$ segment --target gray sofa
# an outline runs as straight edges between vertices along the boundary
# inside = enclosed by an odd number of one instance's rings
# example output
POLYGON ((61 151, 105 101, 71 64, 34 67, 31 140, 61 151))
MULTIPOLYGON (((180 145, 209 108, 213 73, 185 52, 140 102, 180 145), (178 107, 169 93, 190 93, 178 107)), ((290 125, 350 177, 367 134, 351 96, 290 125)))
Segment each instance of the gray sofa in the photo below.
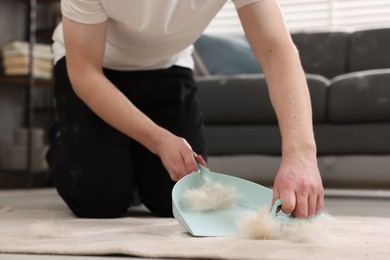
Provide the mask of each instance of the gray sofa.
MULTIPOLYGON (((390 28, 350 32, 294 33, 292 37, 299 51, 306 75, 312 101, 314 129, 318 152, 318 161, 325 188, 390 188, 390 28)), ((206 133, 209 149, 209 165, 212 170, 227 173, 255 181, 272 187, 273 179, 279 167, 281 150, 281 140, 275 114, 269 99, 265 80, 246 41, 242 36, 228 37, 202 35, 195 44, 198 73, 197 80, 202 108, 205 114, 206 133)))

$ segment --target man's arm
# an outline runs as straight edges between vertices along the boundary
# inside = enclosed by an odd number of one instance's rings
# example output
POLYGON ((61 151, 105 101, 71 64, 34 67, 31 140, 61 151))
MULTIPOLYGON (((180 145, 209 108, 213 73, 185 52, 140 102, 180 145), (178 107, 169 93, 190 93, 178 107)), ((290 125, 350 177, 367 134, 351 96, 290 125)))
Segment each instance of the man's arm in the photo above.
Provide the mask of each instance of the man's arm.
POLYGON ((79 97, 100 117, 109 124, 123 133, 136 140, 160 157, 164 165, 173 180, 177 180, 189 173, 197 170, 197 167, 192 149, 185 140, 172 134, 168 131, 158 126, 132 104, 103 74, 102 69, 106 38, 107 22, 96 24, 82 24, 63 17, 64 36, 66 53, 67 70, 74 90, 79 97))
POLYGON ((316 153, 316 146, 313 133, 311 104, 307 84, 297 51, 292 41, 279 6, 276 0, 265 0, 242 7, 237 11, 250 45, 262 67, 269 89, 270 97, 277 116, 282 138, 282 162, 274 182, 274 201, 280 198, 283 204, 282 209, 285 213, 291 213, 297 217, 310 217, 322 211, 324 206, 322 182, 317 164, 316 153))

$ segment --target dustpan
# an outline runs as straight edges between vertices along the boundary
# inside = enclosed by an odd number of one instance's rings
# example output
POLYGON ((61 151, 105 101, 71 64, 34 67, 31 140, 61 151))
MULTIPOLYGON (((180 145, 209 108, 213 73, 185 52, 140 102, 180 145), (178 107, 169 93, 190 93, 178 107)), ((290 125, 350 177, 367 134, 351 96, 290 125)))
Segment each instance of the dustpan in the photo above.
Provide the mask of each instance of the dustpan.
MULTIPOLYGON (((175 185, 172 191, 172 199, 173 215, 184 228, 194 236, 234 236, 240 234, 237 225, 237 221, 244 215, 251 212, 257 212, 259 208, 264 206, 271 207, 273 194, 272 190, 259 184, 236 177, 210 171, 201 165, 199 165, 199 172, 188 175, 179 180, 175 185), (219 183, 225 185, 234 186, 237 192, 240 196, 237 201, 231 208, 204 212, 195 212, 190 210, 181 200, 182 194, 189 189, 197 188, 205 183, 205 178, 219 183)), ((276 214, 277 208, 282 204, 278 200, 274 205, 270 214, 276 218, 280 218, 276 214)), ((288 217, 282 216, 279 221, 288 221, 288 217)))

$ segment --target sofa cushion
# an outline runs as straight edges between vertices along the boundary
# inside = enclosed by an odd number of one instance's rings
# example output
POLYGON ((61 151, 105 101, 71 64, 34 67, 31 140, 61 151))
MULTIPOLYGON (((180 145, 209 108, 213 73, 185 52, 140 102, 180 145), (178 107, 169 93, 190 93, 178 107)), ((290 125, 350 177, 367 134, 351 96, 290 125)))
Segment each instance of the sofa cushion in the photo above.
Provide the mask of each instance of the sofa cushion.
POLYGON ((352 33, 350 37, 350 43, 349 52, 348 69, 350 72, 357 71, 386 68, 390 68, 390 28, 384 28, 382 29, 376 29, 357 31, 352 33))
POLYGON ((341 155, 364 154, 390 154, 390 122, 381 122, 379 123, 356 123, 352 124, 348 123, 342 124, 317 124, 314 126, 314 130, 317 147, 317 155, 341 155))
MULTIPOLYGON (((381 154, 390 154, 390 140, 389 136, 390 130, 390 123, 386 123, 356 124, 314 124, 314 131, 317 147, 317 154, 321 156, 326 155, 381 154)), ((208 154, 212 156, 219 155, 248 155, 250 154, 281 155, 281 140, 279 128, 276 124, 246 125, 241 125, 232 125, 224 126, 206 125, 205 133, 208 146, 208 154)))
POLYGON ((224 126, 206 125, 205 131, 206 139, 208 146, 208 155, 228 155, 251 154, 268 154, 279 155, 281 152, 281 139, 278 125, 274 124, 264 124, 262 125, 234 125, 224 126))
POLYGON ((328 114, 330 122, 339 123, 356 123, 369 122, 390 121, 390 69, 380 69, 361 72, 355 72, 339 76, 333 79, 329 88, 328 105, 329 114, 328 114))
MULTIPOLYGON (((267 86, 264 78, 262 74, 250 75, 218 76, 197 78, 197 82, 202 109, 204 112, 206 120, 206 124, 217 125, 224 125, 270 123, 277 123, 275 113, 270 101, 267 86)), ((329 81, 325 78, 318 75, 306 75, 311 96, 313 109, 313 118, 314 122, 323 122, 326 118, 326 94, 329 81)))
POLYGON ((244 36, 220 36, 203 34, 194 44, 195 49, 198 56, 211 75, 223 75, 257 73, 261 72, 259 65, 249 45, 244 36))
POLYGON ((317 74, 330 78, 339 75, 344 74, 346 70, 347 59, 348 33, 342 32, 319 32, 317 33, 313 32, 307 33, 303 32, 301 33, 293 33, 291 36, 299 52, 302 64, 302 66, 306 73, 317 74))

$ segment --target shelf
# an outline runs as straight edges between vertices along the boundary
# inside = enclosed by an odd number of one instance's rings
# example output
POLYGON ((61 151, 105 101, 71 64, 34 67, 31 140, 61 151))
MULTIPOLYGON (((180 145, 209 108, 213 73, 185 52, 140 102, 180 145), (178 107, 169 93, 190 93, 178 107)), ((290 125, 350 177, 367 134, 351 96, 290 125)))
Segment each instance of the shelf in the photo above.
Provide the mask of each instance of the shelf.
MULTIPOLYGON (((24 170, 13 171, 13 170, 0 169, 0 188, 28 188, 51 185, 51 176, 44 172, 41 173, 34 171, 32 163, 32 146, 31 129, 34 123, 34 118, 33 114, 35 109, 33 102, 34 94, 34 88, 52 88, 54 84, 52 79, 33 78, 32 76, 38 76, 33 73, 29 75, 17 76, 10 76, 0 75, 0 87, 19 87, 26 90, 25 103, 25 118, 24 126, 29 129, 27 140, 27 156, 26 169, 24 170)), ((46 28, 42 28, 42 31, 37 31, 37 24, 36 20, 37 16, 37 6, 41 4, 44 5, 53 5, 48 8, 57 8, 52 10, 53 11, 59 10, 58 5, 61 0, 17 0, 14 2, 26 5, 26 38, 29 42, 29 50, 32 49, 32 45, 41 40, 50 37, 50 29, 46 28)), ((29 51, 29 58, 32 58, 31 52, 29 51)), ((32 65, 30 62, 29 67, 32 65)))
MULTIPOLYGON (((29 84, 29 76, 25 75, 27 76, 0 76, 0 86, 10 86, 25 87, 27 88, 29 84)), ((53 85, 53 80, 51 79, 35 79, 35 86, 38 87, 47 88, 51 88, 53 85)))

